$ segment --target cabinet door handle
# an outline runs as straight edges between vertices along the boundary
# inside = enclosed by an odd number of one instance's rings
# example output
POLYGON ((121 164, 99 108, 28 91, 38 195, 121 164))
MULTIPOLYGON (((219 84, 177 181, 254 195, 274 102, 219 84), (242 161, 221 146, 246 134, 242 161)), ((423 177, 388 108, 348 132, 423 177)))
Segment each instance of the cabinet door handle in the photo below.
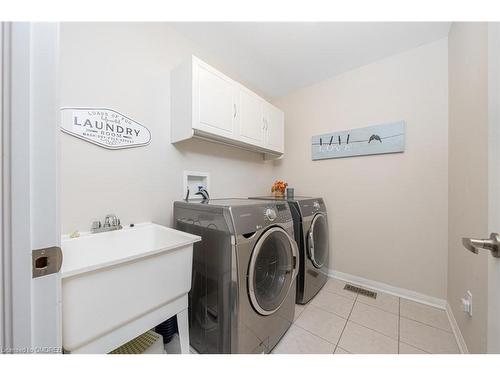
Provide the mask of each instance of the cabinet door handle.
POLYGON ((236 104, 233 104, 234 111, 233 118, 235 119, 237 115, 237 109, 236 104))

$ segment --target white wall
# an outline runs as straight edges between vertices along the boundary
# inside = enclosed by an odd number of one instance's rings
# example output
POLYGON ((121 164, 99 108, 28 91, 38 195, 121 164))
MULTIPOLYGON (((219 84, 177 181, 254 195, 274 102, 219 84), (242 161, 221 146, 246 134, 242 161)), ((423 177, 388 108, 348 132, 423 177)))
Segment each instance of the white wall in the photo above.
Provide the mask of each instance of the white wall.
POLYGON ((68 23, 61 26, 61 107, 104 107, 116 110, 146 126, 152 133, 152 143, 146 147, 124 150, 107 150, 65 134, 61 135, 62 232, 67 233, 76 230, 84 231, 89 230, 92 220, 101 219, 108 213, 116 213, 125 224, 149 221, 171 225, 172 201, 183 198, 182 174, 184 170, 206 171, 211 173, 211 193, 213 197, 229 196, 244 197, 265 193, 273 181, 272 163, 262 161, 262 155, 203 141, 192 141, 178 145, 170 145, 170 100, 169 71, 192 53, 196 53, 196 49, 165 24, 119 23, 68 23))
POLYGON ((462 237, 486 238, 488 234, 488 27, 486 23, 453 23, 449 36, 449 226, 448 301, 470 352, 475 353, 486 353, 487 325, 488 269, 488 255, 485 251, 477 255, 470 253, 463 247, 461 241, 462 237), (471 317, 461 311, 461 299, 469 289, 473 294, 473 316, 471 317))
POLYGON ((325 197, 329 213, 331 253, 330 268, 442 299, 446 298, 447 269, 448 159, 448 96, 447 75, 448 63, 447 40, 444 39, 360 68, 295 92, 274 102, 285 112, 286 134, 286 155, 278 165, 278 174, 295 187, 297 194, 311 194, 325 197), (407 144, 405 153, 318 161, 311 161, 310 143, 312 135, 388 122, 405 120, 407 125, 407 144))
POLYGON ((172 202, 183 197, 182 170, 210 171, 212 196, 247 196, 266 193, 274 178, 284 178, 301 194, 324 196, 330 214, 332 254, 330 268, 440 298, 446 298, 447 230, 447 121, 447 41, 443 40, 385 59, 300 90, 276 101, 285 112, 286 130, 286 157, 278 162, 265 162, 259 154, 197 140, 178 145, 170 145, 169 71, 197 50, 166 24, 132 24, 85 23, 61 25, 61 106, 104 107, 115 109, 148 127, 152 133, 152 143, 147 147, 115 151, 107 150, 65 134, 61 134, 62 142, 62 228, 64 233, 88 229, 93 220, 100 219, 107 213, 117 213, 124 223, 150 221, 171 225, 172 202), (407 151, 402 154, 372 156, 312 162, 310 158, 310 139, 313 134, 364 126, 403 119, 407 122, 407 151))

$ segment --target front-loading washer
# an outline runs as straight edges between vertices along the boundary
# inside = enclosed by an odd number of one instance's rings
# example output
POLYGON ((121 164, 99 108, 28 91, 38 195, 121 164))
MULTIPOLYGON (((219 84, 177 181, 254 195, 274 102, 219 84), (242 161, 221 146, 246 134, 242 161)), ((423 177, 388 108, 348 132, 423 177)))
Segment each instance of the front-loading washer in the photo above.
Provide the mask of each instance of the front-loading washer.
POLYGON ((174 221, 177 229, 201 236, 202 240, 194 245, 193 256, 192 288, 189 294, 190 345, 200 353, 269 353, 292 324, 295 310, 296 281, 299 265, 298 247, 294 239, 293 219, 288 204, 284 202, 241 199, 212 199, 203 201, 178 201, 174 203, 174 221))
POLYGON ((299 196, 292 198, 268 196, 262 197, 253 197, 249 199, 275 200, 288 203, 294 220, 294 232, 296 241, 299 247, 300 260, 299 273, 297 279, 296 303, 305 304, 311 300, 322 288, 328 280, 329 256, 329 232, 326 206, 322 198, 316 198, 299 196))

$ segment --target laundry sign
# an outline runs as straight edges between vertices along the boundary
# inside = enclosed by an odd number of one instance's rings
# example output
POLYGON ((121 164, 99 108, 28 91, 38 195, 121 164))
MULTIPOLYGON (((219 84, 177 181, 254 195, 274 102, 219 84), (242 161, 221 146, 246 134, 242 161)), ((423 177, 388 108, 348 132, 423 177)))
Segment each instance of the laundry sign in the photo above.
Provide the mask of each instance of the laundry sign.
POLYGON ((118 112, 110 109, 102 108, 61 108, 61 130, 68 134, 86 141, 108 149, 120 149, 144 146, 148 145, 151 140, 151 134, 149 130, 141 124, 118 112))

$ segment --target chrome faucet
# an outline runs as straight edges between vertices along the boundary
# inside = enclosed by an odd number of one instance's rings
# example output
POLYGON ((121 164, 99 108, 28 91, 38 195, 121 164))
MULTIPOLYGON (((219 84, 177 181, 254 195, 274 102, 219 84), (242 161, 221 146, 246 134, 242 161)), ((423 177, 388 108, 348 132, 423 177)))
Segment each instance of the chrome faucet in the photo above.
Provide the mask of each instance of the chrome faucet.
POLYGON ((116 215, 112 214, 108 214, 107 216, 106 214, 104 221, 104 225, 102 225, 101 221, 93 221, 91 229, 91 233, 97 233, 116 230, 122 229, 122 227, 120 223, 120 219, 116 215))

